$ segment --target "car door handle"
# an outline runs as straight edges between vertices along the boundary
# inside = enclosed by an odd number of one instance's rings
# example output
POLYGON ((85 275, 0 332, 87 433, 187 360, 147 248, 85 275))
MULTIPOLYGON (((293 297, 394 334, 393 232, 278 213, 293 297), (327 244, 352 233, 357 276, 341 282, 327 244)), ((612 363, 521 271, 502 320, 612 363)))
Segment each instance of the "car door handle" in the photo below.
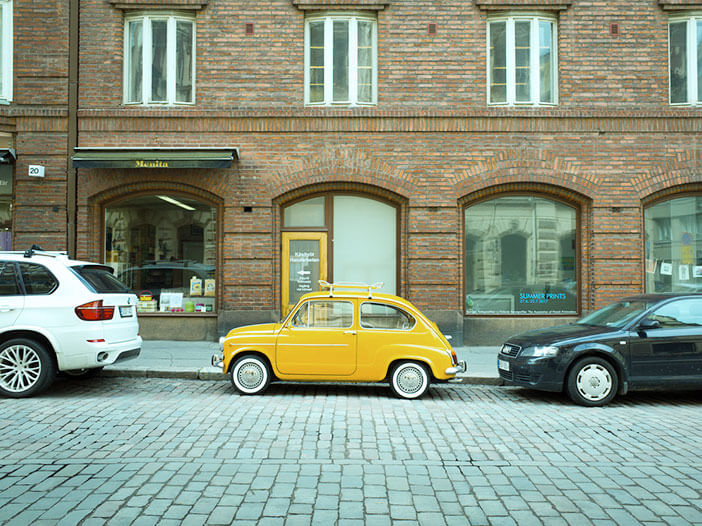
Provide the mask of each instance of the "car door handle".
POLYGON ((0 312, 7 312, 11 311, 15 309, 15 307, 10 305, 0 305, 0 312))
POLYGON ((354 330, 348 330, 343 332, 345 333, 343 334, 352 335, 356 335, 356 331, 354 330))

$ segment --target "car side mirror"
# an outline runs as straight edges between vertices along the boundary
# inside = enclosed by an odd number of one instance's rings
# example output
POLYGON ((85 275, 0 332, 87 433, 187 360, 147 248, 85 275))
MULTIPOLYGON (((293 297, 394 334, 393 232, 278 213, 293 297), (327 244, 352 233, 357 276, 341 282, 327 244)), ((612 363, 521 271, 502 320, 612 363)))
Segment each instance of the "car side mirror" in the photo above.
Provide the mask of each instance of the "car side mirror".
POLYGON ((649 330, 661 328, 661 323, 657 320, 653 320, 649 318, 645 318, 640 322, 638 326, 638 330, 649 330))

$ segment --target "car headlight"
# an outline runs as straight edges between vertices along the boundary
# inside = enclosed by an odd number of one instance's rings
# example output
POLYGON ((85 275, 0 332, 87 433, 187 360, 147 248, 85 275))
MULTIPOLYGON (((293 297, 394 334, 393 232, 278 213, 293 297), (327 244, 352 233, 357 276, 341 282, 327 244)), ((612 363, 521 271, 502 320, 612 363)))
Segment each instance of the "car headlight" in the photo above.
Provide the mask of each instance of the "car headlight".
POLYGON ((534 346, 522 352, 522 355, 525 355, 535 357, 552 357, 557 355, 559 351, 559 348, 555 346, 534 346))

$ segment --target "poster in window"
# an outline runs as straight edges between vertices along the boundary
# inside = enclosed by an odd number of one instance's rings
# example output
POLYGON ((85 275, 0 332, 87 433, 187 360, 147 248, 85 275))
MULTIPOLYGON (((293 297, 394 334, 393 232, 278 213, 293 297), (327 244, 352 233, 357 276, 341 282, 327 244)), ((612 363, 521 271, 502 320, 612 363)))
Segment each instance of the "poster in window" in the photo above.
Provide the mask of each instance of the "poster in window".
POLYGON ((650 274, 656 273, 655 272, 657 265, 657 261, 654 259, 646 259, 646 272, 650 274))
POLYGON ((672 275, 673 271, 673 267, 672 263, 668 262, 662 262, 660 266, 660 271, 661 275, 673 276, 672 275))
POLYGON ((690 279, 690 275, 689 266, 687 265, 680 265, 679 268, 679 281, 689 281, 690 279))
POLYGON ((697 265, 693 267, 693 277, 696 278, 702 278, 702 265, 697 265))

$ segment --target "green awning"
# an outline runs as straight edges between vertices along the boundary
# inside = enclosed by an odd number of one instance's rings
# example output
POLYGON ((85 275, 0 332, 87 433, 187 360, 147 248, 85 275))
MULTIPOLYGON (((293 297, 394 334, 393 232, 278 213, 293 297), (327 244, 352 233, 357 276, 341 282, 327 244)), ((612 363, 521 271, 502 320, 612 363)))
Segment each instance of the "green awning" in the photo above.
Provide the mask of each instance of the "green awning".
POLYGON ((162 168, 229 168, 234 160, 238 158, 238 148, 232 147, 222 148, 87 148, 75 148, 72 159, 74 168, 139 169, 162 168))

